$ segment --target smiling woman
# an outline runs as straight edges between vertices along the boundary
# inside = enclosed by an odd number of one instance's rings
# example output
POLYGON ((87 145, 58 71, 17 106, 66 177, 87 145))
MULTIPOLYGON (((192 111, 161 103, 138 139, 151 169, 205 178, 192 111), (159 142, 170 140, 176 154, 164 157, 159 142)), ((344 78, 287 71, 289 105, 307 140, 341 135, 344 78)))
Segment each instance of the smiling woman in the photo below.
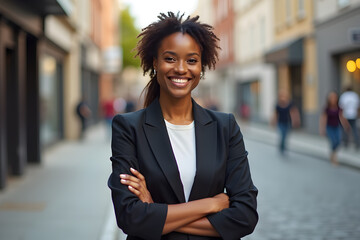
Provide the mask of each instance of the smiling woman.
POLYGON ((202 108, 191 98, 191 92, 198 84, 206 69, 214 68, 217 60, 218 38, 213 34, 211 26, 199 22, 197 17, 183 19, 183 15, 169 13, 159 15, 159 21, 151 24, 142 31, 137 48, 144 74, 149 73, 151 79, 146 87, 145 108, 136 112, 116 116, 113 121, 112 150, 112 163, 113 171, 107 183, 112 191, 112 197, 118 226, 128 235, 128 239, 212 239, 238 239, 253 232, 258 220, 256 205, 257 189, 252 183, 247 156, 242 135, 233 115, 213 111, 202 108))

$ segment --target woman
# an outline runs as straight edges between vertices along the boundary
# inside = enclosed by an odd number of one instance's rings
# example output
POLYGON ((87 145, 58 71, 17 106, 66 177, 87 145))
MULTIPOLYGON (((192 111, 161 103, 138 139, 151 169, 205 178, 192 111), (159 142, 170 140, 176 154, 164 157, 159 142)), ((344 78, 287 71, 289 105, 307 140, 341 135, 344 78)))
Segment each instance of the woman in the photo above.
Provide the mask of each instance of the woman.
POLYGON ((327 103, 325 108, 320 118, 320 134, 325 136, 325 128, 326 130, 326 134, 330 142, 331 146, 331 151, 330 160, 333 165, 337 165, 338 163, 336 153, 341 141, 341 123, 347 131, 349 125, 347 121, 343 116, 342 111, 338 104, 338 95, 334 92, 329 92, 327 99, 327 103))
POLYGON ((206 68, 214 68, 217 59, 218 39, 214 34, 211 26, 198 22, 198 17, 182 20, 182 16, 171 13, 159 15, 159 21, 151 24, 140 34, 140 40, 137 48, 144 74, 150 73, 151 79, 146 88, 145 108, 134 113, 118 115, 113 119, 112 160, 113 171, 109 179, 108 184, 112 191, 112 197, 118 226, 127 234, 129 239, 215 239, 239 239, 253 231, 258 219, 256 208, 257 188, 252 184, 247 156, 242 135, 233 115, 207 110, 199 106, 191 97, 191 92, 198 84, 206 68))

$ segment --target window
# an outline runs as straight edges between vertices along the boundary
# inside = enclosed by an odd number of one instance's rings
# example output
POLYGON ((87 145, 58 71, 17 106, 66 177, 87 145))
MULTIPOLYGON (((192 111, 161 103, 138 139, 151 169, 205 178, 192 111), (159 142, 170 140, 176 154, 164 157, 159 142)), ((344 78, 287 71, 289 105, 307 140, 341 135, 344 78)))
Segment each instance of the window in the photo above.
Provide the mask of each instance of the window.
POLYGON ((298 19, 304 19, 305 17, 305 6, 303 5, 305 5, 304 1, 306 0, 298 0, 298 19))
POLYGON ((291 10, 291 6, 292 0, 287 0, 286 3, 286 20, 287 24, 291 24, 291 19, 292 21, 291 17, 291 13, 292 15, 291 10))
POLYGON ((265 27, 265 17, 261 17, 260 22, 260 26, 259 28, 260 32, 259 36, 261 37, 259 37, 260 43, 260 51, 264 51, 265 47, 266 37, 265 30, 266 32, 265 27))
POLYGON ((349 4, 350 6, 350 0, 337 0, 338 6, 340 9, 348 6, 349 4))

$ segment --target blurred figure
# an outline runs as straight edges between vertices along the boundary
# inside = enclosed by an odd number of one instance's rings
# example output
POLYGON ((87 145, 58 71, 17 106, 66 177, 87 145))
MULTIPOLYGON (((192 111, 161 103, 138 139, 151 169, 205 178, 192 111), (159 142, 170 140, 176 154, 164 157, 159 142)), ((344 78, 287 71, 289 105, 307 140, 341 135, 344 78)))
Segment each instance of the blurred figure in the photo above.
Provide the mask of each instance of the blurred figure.
POLYGON ((136 110, 136 104, 135 100, 131 97, 128 97, 126 101, 125 111, 126 113, 133 112, 136 110))
POLYGON ((341 123, 346 131, 348 128, 348 124, 346 120, 343 116, 343 110, 339 106, 337 93, 331 92, 328 94, 326 106, 320 118, 319 127, 320 125, 320 134, 325 136, 325 132, 329 140, 331 145, 331 149, 330 160, 332 164, 337 165, 338 163, 336 153, 340 144, 341 140, 341 123))
POLYGON ((240 116, 243 120, 248 121, 250 118, 251 114, 251 110, 249 104, 246 103, 248 102, 243 102, 240 107, 240 116))
MULTIPOLYGON (((111 126, 112 120, 115 114, 114 103, 114 102, 113 98, 109 98, 103 102, 102 107, 102 112, 106 125, 106 127, 107 137, 110 137, 111 135, 111 126)), ((108 138, 109 139, 111 138, 108 138)))
POLYGON ((208 109, 215 111, 219 111, 218 102, 215 98, 209 97, 208 96, 205 100, 205 107, 208 109))
POLYGON ((273 117, 271 121, 271 125, 276 126, 277 123, 280 136, 279 147, 281 154, 285 153, 287 142, 287 137, 292 127, 300 127, 300 116, 299 112, 297 108, 290 99, 288 93, 284 90, 280 90, 278 94, 278 99, 273 117))
POLYGON ((115 99, 113 103, 114 111, 115 109, 115 114, 120 114, 125 112, 127 103, 125 99, 121 97, 119 97, 115 99))
POLYGON ((76 110, 77 116, 78 116, 81 122, 81 126, 80 139, 83 139, 84 135, 86 129, 87 121, 91 116, 92 113, 86 101, 86 97, 82 97, 82 98, 78 104, 77 103, 76 110))
MULTIPOLYGON (((360 102, 359 97, 357 93, 353 91, 352 87, 348 87, 345 92, 341 95, 339 101, 339 105, 343 110, 343 114, 344 118, 346 118, 352 130, 352 133, 356 149, 358 150, 360 147, 360 142, 356 124, 360 102)), ((344 133, 344 143, 345 147, 347 147, 349 142, 349 135, 345 130, 344 133)))

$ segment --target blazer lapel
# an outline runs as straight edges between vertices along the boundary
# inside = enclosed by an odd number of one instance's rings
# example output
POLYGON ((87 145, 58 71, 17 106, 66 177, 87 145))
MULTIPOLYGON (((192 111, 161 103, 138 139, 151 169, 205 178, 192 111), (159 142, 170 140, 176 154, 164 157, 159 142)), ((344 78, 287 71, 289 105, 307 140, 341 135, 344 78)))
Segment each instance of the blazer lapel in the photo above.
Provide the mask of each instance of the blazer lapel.
POLYGON ((213 170, 216 159, 217 151, 217 123, 209 116, 207 112, 194 101, 193 102, 193 109, 195 124, 196 148, 196 168, 197 166, 196 173, 192 189, 190 195, 189 200, 195 200, 200 198, 207 197, 210 190, 211 184, 209 184, 209 180, 213 179, 213 170))
POLYGON ((181 181, 179 172, 168 135, 165 123, 164 123, 160 105, 157 98, 146 110, 146 114, 144 128, 145 133, 146 137, 156 159, 168 181, 171 186, 177 197, 179 202, 185 202, 185 199, 182 182, 181 181))

